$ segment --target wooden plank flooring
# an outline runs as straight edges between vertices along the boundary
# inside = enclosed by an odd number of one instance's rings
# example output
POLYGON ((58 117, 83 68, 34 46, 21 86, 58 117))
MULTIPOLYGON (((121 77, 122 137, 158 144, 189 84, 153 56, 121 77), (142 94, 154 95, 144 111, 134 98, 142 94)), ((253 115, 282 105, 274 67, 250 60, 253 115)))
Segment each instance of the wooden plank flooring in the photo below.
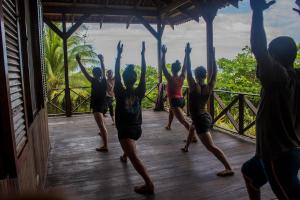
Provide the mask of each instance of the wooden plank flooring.
MULTIPOLYGON (((47 187, 57 187, 74 192, 83 200, 107 200, 111 199, 136 200, 144 199, 171 200, 209 199, 214 200, 243 200, 248 198, 240 170, 241 164, 254 155, 255 145, 250 143, 242 141, 222 133, 213 132, 213 137, 216 143, 226 154, 235 171, 236 175, 228 178, 219 178, 214 174, 222 169, 222 165, 209 153, 205 149, 201 143, 192 144, 189 153, 185 154, 179 150, 183 147, 186 131, 175 119, 171 132, 164 129, 168 115, 164 112, 143 111, 143 134, 137 145, 139 155, 146 166, 156 186, 156 195, 146 197, 133 193, 133 187, 144 182, 133 168, 130 162, 125 165, 119 162, 119 157, 122 153, 117 137, 116 129, 111 124, 110 118, 106 119, 109 136, 109 152, 105 154, 96 152, 95 149, 100 141, 97 127, 92 115, 83 115, 70 118, 59 117, 55 118, 49 118, 49 126, 51 137, 51 150, 47 187)), ((262 191, 264 199, 275 199, 267 184, 262 191)))

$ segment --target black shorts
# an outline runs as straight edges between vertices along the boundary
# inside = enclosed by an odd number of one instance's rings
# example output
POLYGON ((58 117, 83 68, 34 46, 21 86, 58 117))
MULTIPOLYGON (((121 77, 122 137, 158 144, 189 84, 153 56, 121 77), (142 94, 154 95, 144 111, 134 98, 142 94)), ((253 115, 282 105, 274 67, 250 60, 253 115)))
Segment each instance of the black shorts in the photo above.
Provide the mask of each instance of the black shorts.
POLYGON ((141 126, 137 125, 138 126, 122 127, 117 127, 118 132, 118 136, 119 140, 124 139, 128 139, 137 140, 141 137, 142 131, 141 126))
POLYGON ((206 112, 193 116, 192 117, 193 124, 198 135, 200 134, 207 133, 212 127, 212 119, 209 113, 206 112))
POLYGON ((105 113, 107 111, 107 107, 106 103, 101 103, 103 104, 91 105, 91 110, 92 108, 93 113, 105 113))
POLYGON ((171 98, 170 101, 170 107, 173 108, 183 108, 185 105, 185 100, 182 96, 181 98, 171 98))
POLYGON ((107 96, 105 97, 105 101, 108 107, 111 105, 112 105, 113 101, 113 97, 107 96))

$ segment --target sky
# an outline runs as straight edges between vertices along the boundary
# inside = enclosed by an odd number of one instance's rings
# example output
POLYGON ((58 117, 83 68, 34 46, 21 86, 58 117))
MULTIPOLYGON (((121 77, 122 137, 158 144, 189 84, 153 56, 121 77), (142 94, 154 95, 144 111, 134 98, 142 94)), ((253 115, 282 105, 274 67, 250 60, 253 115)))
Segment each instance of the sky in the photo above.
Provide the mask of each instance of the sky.
MULTIPOLYGON (((140 64, 140 53, 142 40, 146 42, 146 59, 147 65, 157 66, 157 43, 153 36, 149 33, 143 25, 131 25, 127 30, 125 24, 104 24, 100 30, 100 24, 87 24, 88 28, 87 36, 86 40, 88 44, 91 44, 97 53, 103 53, 107 68, 114 68, 116 53, 116 45, 120 39, 124 45, 124 49, 121 61, 122 65, 131 64, 140 64)), ((244 47, 250 43, 251 11, 249 5, 249 0, 245 0, 239 3, 239 8, 230 6, 219 11, 214 23, 214 43, 217 58, 225 57, 230 59, 235 57, 241 50, 244 47)), ((206 30, 204 21, 201 17, 199 23, 192 21, 176 26, 174 30, 170 26, 166 26, 162 40, 162 43, 166 45, 168 49, 166 57, 166 62, 171 63, 178 59, 183 62, 185 44, 190 41, 192 48, 191 58, 193 66, 206 65, 206 30)), ((290 36, 294 38, 297 43, 300 43, 300 16, 291 9, 295 6, 295 0, 277 0, 277 3, 265 12, 265 25, 268 41, 270 41, 274 38, 283 35, 290 36)))

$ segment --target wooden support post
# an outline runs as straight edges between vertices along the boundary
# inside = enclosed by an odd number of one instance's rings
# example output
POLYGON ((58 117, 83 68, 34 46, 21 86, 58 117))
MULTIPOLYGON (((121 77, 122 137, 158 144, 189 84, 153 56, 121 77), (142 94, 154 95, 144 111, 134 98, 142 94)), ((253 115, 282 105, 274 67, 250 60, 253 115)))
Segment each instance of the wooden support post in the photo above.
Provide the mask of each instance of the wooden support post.
POLYGON ((239 128, 238 133, 242 135, 244 134, 244 107, 245 109, 244 104, 244 94, 239 94, 239 124, 238 122, 239 128))
POLYGON ((215 100, 214 95, 215 92, 213 91, 210 97, 209 102, 209 107, 211 111, 210 113, 213 120, 214 122, 215 115, 214 110, 215 112, 214 103, 214 98, 215 100))
POLYGON ((72 106, 70 94, 69 78, 68 61, 68 44, 67 46, 68 39, 82 24, 90 15, 86 14, 80 17, 76 23, 67 31, 66 23, 65 19, 65 15, 63 13, 62 22, 62 26, 63 30, 62 31, 46 17, 43 18, 44 22, 63 40, 63 49, 64 65, 65 85, 65 104, 66 116, 69 117, 72 115, 72 106))
MULTIPOLYGON (((207 6, 205 10, 202 15, 206 23, 206 28, 207 46, 207 70, 208 74, 207 77, 210 78, 211 76, 213 65, 213 53, 214 49, 213 36, 213 22, 215 17, 217 13, 217 8, 207 6)), ((214 112, 213 108, 210 107, 210 104, 208 104, 208 111, 210 112, 211 116, 214 112)), ((214 97, 209 97, 212 98, 214 97)))
POLYGON ((66 116, 69 117, 72 115, 72 109, 70 93, 69 81, 69 77, 68 60, 68 53, 67 40, 68 40, 66 27, 66 23, 64 15, 63 16, 62 20, 63 30, 63 48, 64 66, 65 84, 65 104, 66 116))
POLYGON ((161 60, 161 53, 162 41, 162 37, 165 25, 161 23, 160 17, 157 25, 157 33, 158 37, 156 38, 157 40, 157 50, 158 68, 158 93, 155 108, 154 110, 157 111, 163 111, 164 109, 164 105, 163 96, 164 92, 163 91, 164 87, 162 81, 162 77, 161 60))

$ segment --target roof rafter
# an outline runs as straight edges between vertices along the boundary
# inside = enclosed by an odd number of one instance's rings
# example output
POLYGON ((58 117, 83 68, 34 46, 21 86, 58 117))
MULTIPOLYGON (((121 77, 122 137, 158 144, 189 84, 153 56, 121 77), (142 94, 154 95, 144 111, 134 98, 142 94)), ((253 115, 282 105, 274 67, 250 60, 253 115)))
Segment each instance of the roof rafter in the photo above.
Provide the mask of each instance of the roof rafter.
MULTIPOLYGON (((129 17, 129 18, 126 25, 126 29, 128 29, 130 25, 130 23, 134 20, 135 16, 133 16, 129 17)), ((135 9, 144 1, 142 0, 137 0, 135 7, 135 9)))
POLYGON ((94 14, 105 15, 124 16, 136 16, 134 15, 150 16, 154 17, 157 16, 157 12, 155 11, 139 9, 121 9, 113 8, 93 7, 78 7, 80 6, 73 7, 67 6, 69 7, 53 6, 45 6, 44 9, 44 13, 49 14, 59 14, 63 13, 68 14, 94 14))

